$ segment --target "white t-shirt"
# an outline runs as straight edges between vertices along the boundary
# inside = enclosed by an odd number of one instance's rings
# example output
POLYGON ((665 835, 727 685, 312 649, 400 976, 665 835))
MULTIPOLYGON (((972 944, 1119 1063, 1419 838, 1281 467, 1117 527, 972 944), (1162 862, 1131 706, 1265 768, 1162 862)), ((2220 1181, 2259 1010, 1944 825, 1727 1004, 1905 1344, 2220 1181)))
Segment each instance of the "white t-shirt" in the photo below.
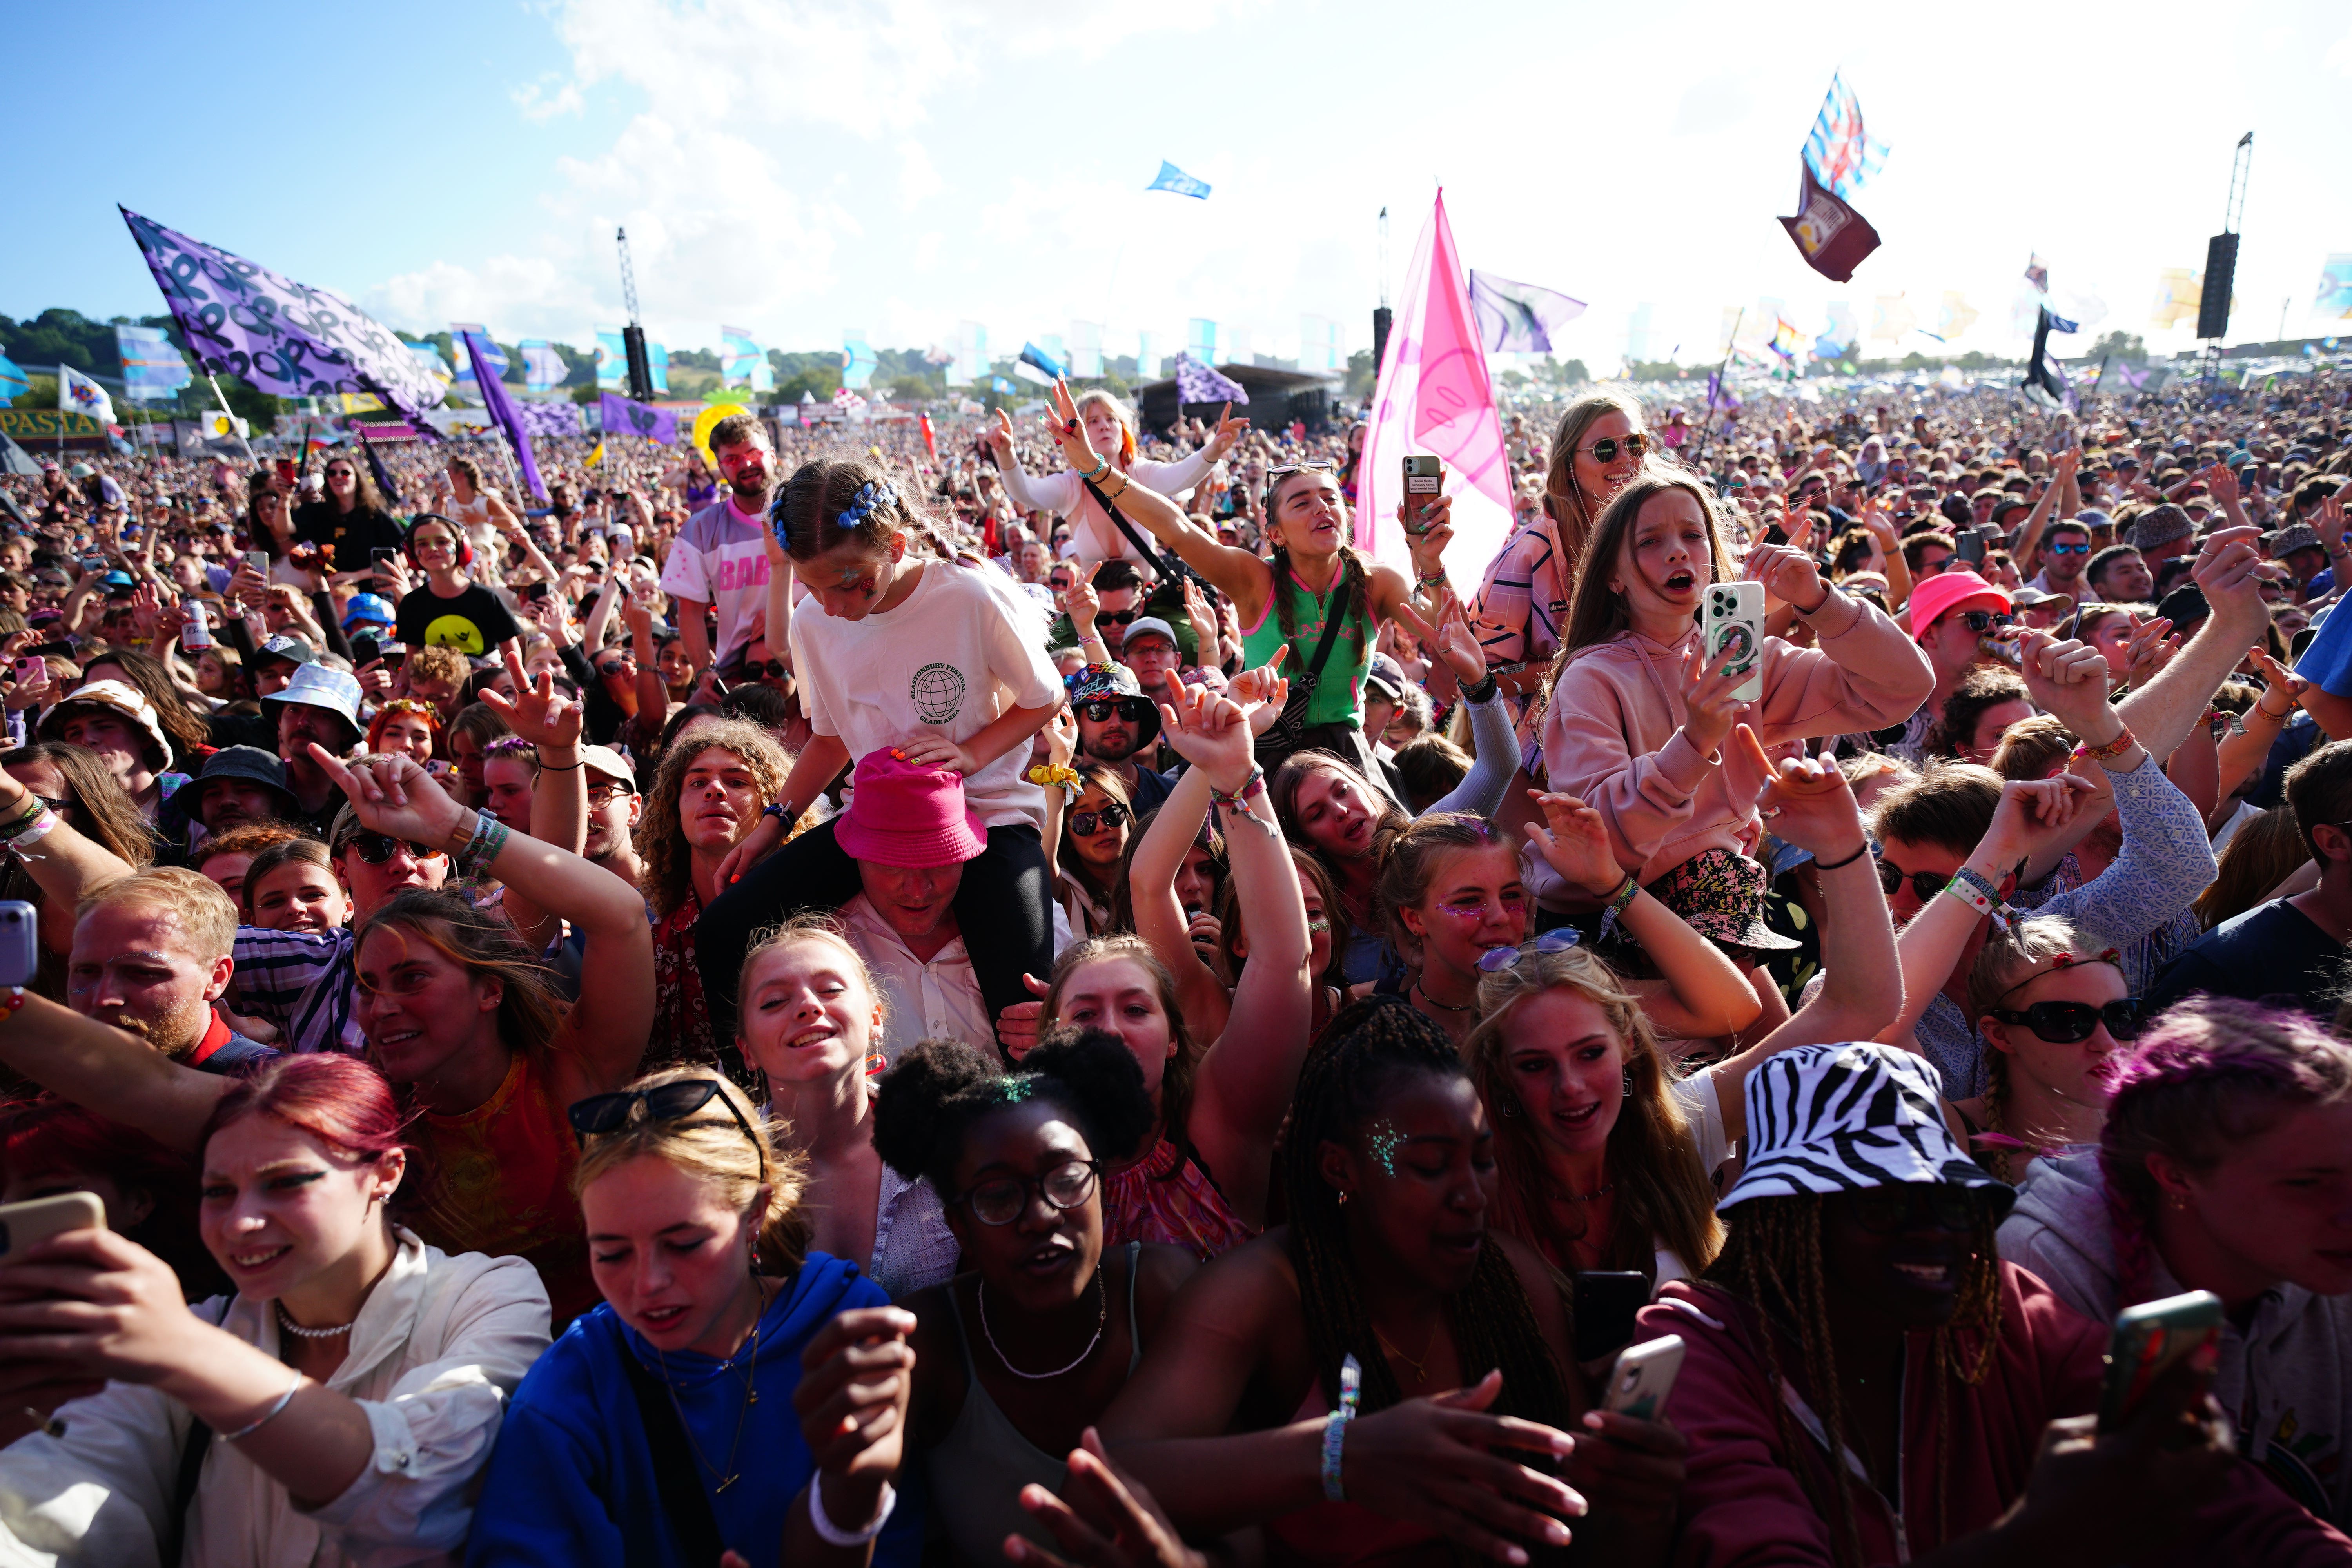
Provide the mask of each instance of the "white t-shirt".
POLYGON ((717 605, 719 632, 712 659, 721 665, 746 646, 763 614, 770 571, 766 552, 767 527, 761 517, 738 510, 730 493, 690 516, 673 544, 659 581, 667 595, 717 605))
MULTIPOLYGON (((1060 702, 1065 687, 1044 650, 1045 618, 1036 605, 999 572, 930 560, 907 599, 893 609, 855 621, 833 616, 806 603, 792 620, 791 643, 804 710, 816 734, 838 737, 853 758, 930 732, 961 744, 1012 707, 1044 708, 1060 702)), ((1030 748, 1017 745, 963 781, 966 804, 986 826, 1028 822, 1044 832, 1044 791, 1024 780, 1030 748)))

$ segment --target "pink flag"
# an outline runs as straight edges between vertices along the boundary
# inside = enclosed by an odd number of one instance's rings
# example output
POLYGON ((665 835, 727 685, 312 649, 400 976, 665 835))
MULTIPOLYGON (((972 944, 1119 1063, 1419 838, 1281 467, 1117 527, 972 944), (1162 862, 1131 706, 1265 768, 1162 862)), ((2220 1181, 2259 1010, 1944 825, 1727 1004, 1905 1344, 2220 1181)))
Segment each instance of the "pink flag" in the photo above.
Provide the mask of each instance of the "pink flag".
POLYGON ((1409 571, 1408 542, 1395 514, 1402 493, 1402 458, 1429 453, 1443 459, 1454 536, 1444 555, 1447 574, 1465 599, 1475 593, 1486 565, 1512 531, 1513 517, 1508 465, 1480 333, 1440 192, 1418 244, 1402 300, 1402 309, 1388 343, 1363 448, 1354 542, 1378 559, 1409 571))

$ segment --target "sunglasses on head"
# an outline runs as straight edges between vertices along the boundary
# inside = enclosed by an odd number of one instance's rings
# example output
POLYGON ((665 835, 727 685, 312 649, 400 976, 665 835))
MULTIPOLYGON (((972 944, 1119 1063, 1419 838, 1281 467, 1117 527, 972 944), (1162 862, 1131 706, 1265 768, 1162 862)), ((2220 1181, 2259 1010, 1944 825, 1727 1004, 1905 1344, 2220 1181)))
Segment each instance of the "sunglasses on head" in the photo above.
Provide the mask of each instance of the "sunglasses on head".
POLYGON ((2040 1038, 2050 1043, 2074 1043, 2087 1039, 2103 1022, 2113 1039, 2135 1040, 2140 1032, 2142 1003, 2139 998, 2126 998, 2098 1006, 2072 1001, 2046 1001, 2034 1003, 2022 1009, 1993 1009, 1990 1016, 2006 1024, 2024 1026, 2040 1038))
POLYGON ((1949 1232, 1968 1231, 1974 1226, 1982 1210, 1981 1201, 1971 1189, 1948 1183, 1908 1183, 1859 1189, 1850 1194, 1851 1213, 1864 1229, 1881 1236, 1914 1226, 1928 1226, 1949 1232))
POLYGON ((1150 714, 1150 707, 1147 700, 1139 698, 1120 698, 1105 700, 1089 700, 1077 704, 1078 716, 1087 721, 1099 723, 1108 721, 1115 717, 1137 722, 1142 721, 1150 714))
POLYGON ((1081 837, 1092 836, 1100 827, 1115 829, 1126 824, 1130 815, 1127 807, 1114 803, 1095 811, 1075 813, 1069 819, 1073 833, 1081 837))
POLYGON ((717 1097, 759 1155, 763 1184, 766 1179, 765 1147, 732 1100, 725 1097, 717 1079, 690 1079, 667 1083, 645 1089, 625 1090, 588 1097, 569 1106, 567 1116, 577 1141, 584 1144, 585 1137, 614 1134, 627 1127, 635 1107, 642 1103, 648 1121, 677 1121, 693 1115, 717 1097))
POLYGON ((1883 892, 1889 897, 1895 895, 1907 879, 1916 896, 1923 905, 1930 901, 1950 883, 1951 876, 1946 873, 1925 871, 1906 873, 1891 861, 1884 858, 1883 852, 1874 850, 1874 854, 1879 880, 1883 892))
POLYGON ((374 867, 386 864, 397 849, 404 848, 412 858, 420 861, 438 859, 445 852, 437 847, 400 839, 374 832, 361 832, 350 836, 345 841, 346 846, 356 853, 364 863, 374 867))
POLYGON ((1580 942, 1580 933, 1576 928, 1559 927, 1540 934, 1531 942, 1517 947, 1498 947, 1488 950, 1480 956, 1476 966, 1485 973, 1496 973, 1514 968, 1523 958, 1532 955, 1555 953, 1575 946, 1580 942))
POLYGON ((1304 472, 1336 473, 1338 465, 1328 460, 1316 459, 1277 466, 1268 470, 1265 479, 1264 504, 1270 509, 1273 500, 1274 491, 1284 479, 1294 474, 1304 472))
POLYGON ((1644 433, 1635 432, 1621 437, 1602 437, 1584 449, 1598 462, 1605 465, 1614 461, 1622 449, 1627 454, 1638 458, 1650 450, 1651 439, 1644 433))

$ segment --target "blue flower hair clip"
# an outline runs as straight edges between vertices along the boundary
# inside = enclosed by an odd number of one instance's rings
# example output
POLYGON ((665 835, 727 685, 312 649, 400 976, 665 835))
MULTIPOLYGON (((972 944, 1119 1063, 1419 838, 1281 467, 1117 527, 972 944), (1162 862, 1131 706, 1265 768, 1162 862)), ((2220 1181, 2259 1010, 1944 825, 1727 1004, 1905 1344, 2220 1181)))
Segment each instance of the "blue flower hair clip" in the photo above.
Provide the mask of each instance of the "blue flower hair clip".
POLYGON ((895 505, 898 500, 895 490, 888 484, 868 481, 860 488, 849 504, 839 515, 836 526, 845 531, 856 527, 876 510, 895 505))

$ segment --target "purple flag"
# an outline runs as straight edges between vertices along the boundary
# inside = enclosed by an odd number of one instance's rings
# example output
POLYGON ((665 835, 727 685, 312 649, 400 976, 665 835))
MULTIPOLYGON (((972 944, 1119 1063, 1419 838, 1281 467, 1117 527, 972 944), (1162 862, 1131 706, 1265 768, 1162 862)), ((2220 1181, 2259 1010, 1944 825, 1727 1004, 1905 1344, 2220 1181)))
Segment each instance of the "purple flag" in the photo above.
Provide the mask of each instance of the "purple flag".
POLYGON ((488 341, 481 334, 467 331, 463 335, 467 355, 475 374, 477 387, 487 413, 499 426, 512 446, 525 483, 536 498, 545 501, 549 495, 539 474, 527 431, 513 402, 490 363, 488 341))
POLYGON ((402 341, 337 293, 299 283, 119 207, 148 264, 172 315, 205 371, 238 375, 266 393, 288 396, 373 394, 415 426, 445 395, 402 341))
POLYGON ((645 437, 662 446, 676 442, 677 419, 675 411, 636 402, 616 394, 602 393, 600 406, 602 428, 606 434, 624 433, 645 437))
POLYGON ((1188 353, 1179 353, 1173 363, 1180 401, 1183 404, 1203 404, 1229 402, 1246 405, 1249 395, 1241 385, 1188 353))
POLYGON ((525 401, 519 405, 524 430, 534 438, 581 435, 583 429, 579 405, 569 402, 525 401))

